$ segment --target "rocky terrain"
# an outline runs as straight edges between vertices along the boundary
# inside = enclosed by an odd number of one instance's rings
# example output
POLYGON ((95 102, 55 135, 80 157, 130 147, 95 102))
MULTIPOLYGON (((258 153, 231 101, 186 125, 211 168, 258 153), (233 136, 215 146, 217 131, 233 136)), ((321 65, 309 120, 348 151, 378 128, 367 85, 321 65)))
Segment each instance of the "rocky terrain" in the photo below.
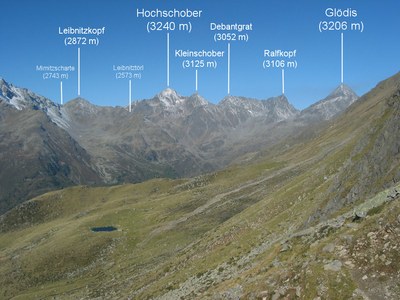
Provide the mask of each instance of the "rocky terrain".
POLYGON ((0 278, 0 297, 27 299, 49 298, 66 299, 333 299, 400 299, 400 261, 398 251, 400 239, 400 148, 398 144, 400 137, 400 73, 382 82, 339 115, 313 130, 311 134, 289 136, 255 155, 243 157, 227 168, 188 179, 153 179, 142 183, 105 187, 78 186, 48 193, 21 204, 0 217, 0 278), (90 229, 99 226, 114 226, 117 231, 96 233, 90 229))
POLYGON ((0 78, 0 157, 0 184, 5 187, 0 189, 0 215, 19 203, 44 192, 78 184, 88 185, 133 183, 155 178, 178 178, 194 176, 223 168, 246 155, 251 155, 274 145, 286 137, 312 131, 308 126, 316 126, 342 112, 358 98, 347 86, 341 86, 325 99, 303 111, 296 110, 284 95, 264 100, 227 96, 218 105, 212 104, 197 94, 187 97, 182 96, 172 89, 166 89, 153 98, 136 102, 130 114, 126 108, 96 106, 81 98, 72 100, 61 106, 26 89, 16 87, 0 78))

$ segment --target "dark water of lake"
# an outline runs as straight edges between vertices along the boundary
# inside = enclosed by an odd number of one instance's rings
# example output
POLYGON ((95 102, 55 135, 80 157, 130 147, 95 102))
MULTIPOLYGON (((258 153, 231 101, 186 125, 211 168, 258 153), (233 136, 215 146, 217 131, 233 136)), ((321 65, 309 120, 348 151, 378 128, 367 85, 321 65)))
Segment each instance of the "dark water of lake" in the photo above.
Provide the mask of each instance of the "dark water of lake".
POLYGON ((117 228, 113 226, 106 226, 104 227, 93 227, 92 226, 91 231, 96 232, 109 232, 117 230, 117 228))

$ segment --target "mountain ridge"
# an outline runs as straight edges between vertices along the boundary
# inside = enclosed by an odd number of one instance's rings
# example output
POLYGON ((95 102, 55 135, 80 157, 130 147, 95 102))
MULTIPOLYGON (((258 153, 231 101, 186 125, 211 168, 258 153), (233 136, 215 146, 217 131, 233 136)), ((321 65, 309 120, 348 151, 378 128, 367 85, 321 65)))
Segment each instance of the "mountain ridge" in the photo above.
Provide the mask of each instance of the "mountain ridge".
MULTIPOLYGON (((345 94, 349 93, 352 96, 358 97, 348 85, 342 83, 335 88, 325 99, 318 100, 307 107, 301 110, 296 109, 289 101, 285 94, 264 99, 251 98, 243 96, 228 95, 215 104, 207 100, 197 92, 196 92, 189 96, 182 96, 174 89, 168 87, 156 94, 153 98, 138 100, 133 104, 145 101, 149 101, 161 98, 168 101, 162 102, 167 106, 175 105, 184 102, 183 99, 194 98, 199 98, 203 105, 208 105, 221 106, 225 102, 229 102, 229 99, 241 100, 251 102, 263 103, 275 100, 276 99, 283 99, 297 111, 301 112, 333 96, 341 96, 340 94, 344 92, 345 94)), ((25 88, 20 88, 15 86, 4 79, 5 78, 0 77, 0 93, 2 89, 9 90, 19 90, 26 91, 36 96, 46 100, 47 103, 52 103, 56 106, 62 106, 45 97, 39 95, 25 88)), ((90 100, 78 96, 66 102, 64 105, 67 105, 71 101, 81 100, 97 107, 105 107, 116 108, 120 106, 106 106, 93 104, 90 100)), ((7 101, 10 101, 4 95, 0 94, 7 101)), ((236 101, 236 105, 240 105, 240 101, 236 101)))

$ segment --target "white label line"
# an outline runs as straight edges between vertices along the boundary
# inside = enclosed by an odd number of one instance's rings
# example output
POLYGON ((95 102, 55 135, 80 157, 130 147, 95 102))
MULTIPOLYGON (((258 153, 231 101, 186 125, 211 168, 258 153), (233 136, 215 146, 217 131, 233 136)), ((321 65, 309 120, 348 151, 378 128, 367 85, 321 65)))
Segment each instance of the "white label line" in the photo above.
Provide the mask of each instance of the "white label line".
POLYGON ((60 85, 60 100, 62 106, 63 104, 63 83, 61 80, 60 85))
POLYGON ((282 69, 282 95, 286 94, 285 93, 285 71, 286 70, 282 69))
POLYGON ((196 92, 198 92, 198 71, 196 68, 196 92))
POLYGON ((81 92, 81 70, 80 66, 81 62, 80 53, 80 48, 78 48, 78 76, 77 74, 78 78, 78 96, 80 96, 81 92))
POLYGON ((341 82, 343 85, 344 81, 344 35, 345 34, 341 33, 341 82))
POLYGON ((170 37, 168 32, 167 34, 167 87, 171 86, 170 85, 170 37))
POLYGON ((133 81, 129 80, 129 107, 128 109, 130 113, 132 109, 132 82, 133 81))
POLYGON ((228 75, 227 73, 228 78, 227 89, 228 95, 230 95, 230 58, 231 60, 230 55, 230 43, 228 43, 228 69, 227 71, 228 75))

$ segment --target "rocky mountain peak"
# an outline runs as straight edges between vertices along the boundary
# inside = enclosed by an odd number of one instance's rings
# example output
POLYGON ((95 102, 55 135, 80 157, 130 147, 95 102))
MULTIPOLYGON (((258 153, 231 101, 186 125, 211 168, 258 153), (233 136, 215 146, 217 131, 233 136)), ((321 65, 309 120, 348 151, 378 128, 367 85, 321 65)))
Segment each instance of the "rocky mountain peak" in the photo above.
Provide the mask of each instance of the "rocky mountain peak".
POLYGON ((341 84, 331 92, 326 99, 329 98, 342 97, 344 96, 354 98, 358 98, 357 94, 347 85, 345 84, 341 84))
POLYGON ((286 106, 291 105, 286 95, 282 94, 282 95, 274 97, 268 98, 267 100, 263 100, 264 103, 271 103, 275 105, 276 106, 286 106))
POLYGON ((210 104, 208 101, 199 94, 196 91, 196 93, 192 95, 188 98, 188 102, 194 107, 202 106, 206 106, 210 104))
POLYGON ((228 95, 224 97, 220 103, 221 106, 229 105, 242 106, 254 99, 252 99, 243 97, 228 95))
POLYGON ((71 111, 78 114, 83 115, 94 115, 97 113, 98 107, 87 100, 81 97, 78 97, 66 103, 64 106, 67 111, 71 111))
POLYGON ((77 97, 73 99, 68 102, 67 102, 66 106, 71 105, 80 105, 86 106, 90 106, 94 105, 92 104, 87 100, 85 98, 79 97, 77 97))
POLYGON ((269 111, 277 117, 277 120, 283 120, 291 118, 297 115, 299 112, 289 101, 286 95, 282 94, 282 95, 264 100, 264 105, 269 108, 269 111))
POLYGON ((184 101, 183 97, 179 95, 176 91, 170 88, 167 88, 161 92, 157 95, 157 97, 161 102, 163 105, 168 107, 171 106, 182 103, 184 101))
POLYGON ((308 108, 302 111, 302 117, 314 120, 327 120, 344 111, 348 107, 360 98, 356 94, 348 85, 341 84, 336 88, 325 98, 312 105, 308 108))

